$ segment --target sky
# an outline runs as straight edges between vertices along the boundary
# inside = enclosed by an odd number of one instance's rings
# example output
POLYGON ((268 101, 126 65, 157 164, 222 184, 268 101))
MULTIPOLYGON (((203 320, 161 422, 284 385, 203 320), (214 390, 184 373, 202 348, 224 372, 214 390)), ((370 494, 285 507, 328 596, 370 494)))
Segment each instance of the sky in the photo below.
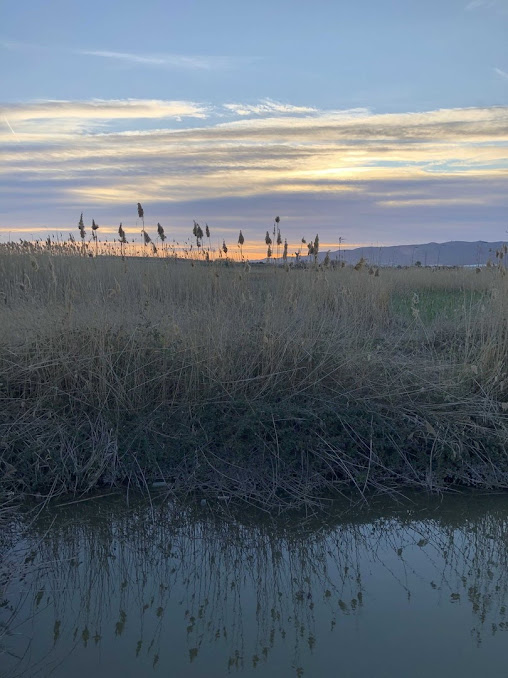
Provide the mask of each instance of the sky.
POLYGON ((504 240, 508 225, 508 0, 258 0, 244 3, 231 0, 146 0, 142 3, 129 0, 26 0, 2 3, 0 10, 0 241, 45 238, 51 233, 76 234, 81 212, 87 228, 95 219, 101 239, 115 238, 120 221, 130 238, 141 238, 136 202, 143 203, 147 231, 151 233, 160 221, 169 237, 180 241, 192 236, 193 221, 209 224, 214 243, 235 245, 241 228, 251 254, 264 247, 264 235, 277 215, 290 247, 319 233, 322 248, 336 249, 340 238, 345 245, 384 245, 455 240, 504 240))

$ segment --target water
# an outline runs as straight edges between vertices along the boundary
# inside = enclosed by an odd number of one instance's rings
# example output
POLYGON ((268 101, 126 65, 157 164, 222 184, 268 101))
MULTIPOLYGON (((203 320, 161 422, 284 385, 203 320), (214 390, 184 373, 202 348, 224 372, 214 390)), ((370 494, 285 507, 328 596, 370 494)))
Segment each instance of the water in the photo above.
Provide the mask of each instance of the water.
POLYGON ((508 497, 469 496, 445 499, 419 499, 412 503, 378 502, 369 509, 338 507, 333 519, 315 520, 298 519, 281 524, 251 516, 233 517, 225 507, 181 508, 140 504, 127 510, 124 500, 101 499, 52 510, 43 515, 6 555, 16 575, 0 596, 6 599, 0 613, 0 666, 4 676, 106 677, 171 676, 200 677, 243 676, 446 677, 508 676, 508 497))

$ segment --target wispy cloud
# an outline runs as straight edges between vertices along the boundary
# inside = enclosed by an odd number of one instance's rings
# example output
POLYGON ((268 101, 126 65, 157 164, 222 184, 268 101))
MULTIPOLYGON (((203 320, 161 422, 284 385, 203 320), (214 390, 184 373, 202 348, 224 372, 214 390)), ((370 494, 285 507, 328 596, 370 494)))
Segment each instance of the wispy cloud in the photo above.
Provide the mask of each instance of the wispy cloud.
POLYGON ((256 104, 250 104, 232 103, 224 104, 224 108, 233 113, 240 116, 258 115, 287 114, 302 114, 317 113, 318 109, 311 107, 293 105, 272 100, 268 98, 256 104))
POLYGON ((508 81, 508 72, 496 67, 497 68, 494 68, 495 73, 504 79, 507 79, 508 81))
POLYGON ((115 100, 94 99, 86 101, 48 100, 19 104, 5 104, 0 107, 0 111, 6 120, 17 123, 16 127, 18 135, 30 135, 42 140, 47 136, 57 136, 103 130, 121 121, 158 120, 163 122, 171 119, 177 121, 187 118, 204 119, 210 114, 210 109, 207 105, 186 101, 144 100, 135 99, 115 100))
POLYGON ((485 8, 494 7, 496 4, 496 0, 471 0, 465 7, 465 11, 473 11, 480 8, 485 8))
POLYGON ((481 195, 474 197, 460 196, 441 198, 433 198, 431 197, 419 199, 406 199, 402 198, 398 200, 380 200, 377 204, 384 207, 394 207, 398 208, 413 207, 428 207, 461 206, 472 205, 485 206, 485 197, 481 195))
POLYGON ((142 54, 112 51, 108 50, 76 50, 77 54, 121 61, 127 63, 150 66, 183 69, 211 71, 211 70, 230 69, 254 61, 255 57, 250 58, 242 57, 207 55, 164 54, 142 54))
POLYGON ((51 100, 37 101, 25 104, 7 104, 2 106, 3 111, 9 111, 10 119, 25 120, 44 118, 70 118, 105 119, 113 120, 122 119, 156 118, 161 119, 169 117, 195 117, 202 118, 206 117, 208 109, 205 105, 193 102, 176 100, 138 99, 104 100, 102 98, 83 101, 51 100))
POLYGON ((473 12, 477 10, 482 10, 493 9, 496 13, 501 14, 505 14, 508 9, 508 0, 472 0, 465 5, 464 9, 469 12, 473 12))
POLYGON ((253 56, 211 55, 160 53, 143 53, 127 52, 104 49, 95 50, 70 48, 56 45, 42 45, 14 40, 0 39, 0 48, 12 51, 28 51, 33 50, 52 51, 84 56, 88 56, 122 62, 126 64, 151 67, 203 71, 228 70, 242 67, 259 61, 260 57, 253 56))

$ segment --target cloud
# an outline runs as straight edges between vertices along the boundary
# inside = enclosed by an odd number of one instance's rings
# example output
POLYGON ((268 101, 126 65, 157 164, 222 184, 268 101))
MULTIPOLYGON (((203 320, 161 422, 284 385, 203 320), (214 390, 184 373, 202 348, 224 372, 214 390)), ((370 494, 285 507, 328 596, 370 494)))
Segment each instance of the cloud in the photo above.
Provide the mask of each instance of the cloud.
POLYGON ((2 110, 9 115, 10 119, 23 120, 35 120, 43 118, 79 118, 91 120, 100 119, 116 120, 121 119, 138 119, 145 118, 162 119, 170 117, 181 117, 185 116, 202 118, 206 117, 207 107, 193 102, 183 101, 143 100, 136 99, 116 100, 107 100, 96 99, 87 101, 48 100, 35 102, 27 104, 8 104, 2 106, 2 110))
POLYGON ((496 0, 471 0, 465 7, 465 11, 473 11, 480 8, 485 8, 494 7, 496 4, 496 0))
POLYGON ((424 207, 463 206, 472 205, 485 206, 485 199, 482 195, 474 198, 461 195, 461 196, 441 198, 405 199, 403 198, 399 200, 380 200, 377 204, 381 206, 388 207, 404 208, 407 207, 424 207))
POLYGON ((508 0, 472 0, 464 6, 465 11, 472 12, 478 10, 483 10, 492 9, 499 14, 505 14, 508 9, 508 0))
POLYGON ((68 223, 68 215, 92 209, 100 224, 110 215, 113 223, 121 221, 138 200, 149 205, 156 221, 174 215, 176 231, 194 218, 206 220, 214 215, 225 223, 265 225, 266 214, 284 213, 299 230, 303 220, 322 230, 323 242, 340 228, 350 241, 373 237, 383 223, 392 241, 400 240, 405 223, 427 230, 430 240, 438 237, 433 229, 448 227, 447 239, 453 239, 453 230, 461 222, 475 224, 480 238, 486 239, 485 224, 492 223, 492 231, 504 232, 508 190, 508 107, 446 109, 415 113, 379 114, 363 109, 325 111, 267 100, 252 105, 232 104, 214 107, 198 102, 153 100, 57 101, 5 105, 2 111, 17 133, 18 144, 7 126, 0 127, 0 174, 3 214, 1 227, 8 230, 28 219, 35 228, 46 211, 55 227, 68 223), (183 125, 175 122, 179 117, 188 121, 183 125), (30 212, 35 203, 39 212, 30 212))
POLYGON ((230 112, 240 116, 259 115, 284 114, 301 114, 318 113, 317 109, 313 107, 291 105, 275 101, 268 98, 256 104, 252 105, 246 104, 232 103, 224 104, 224 108, 230 112))
POLYGON ((132 65, 203 71, 226 70, 243 67, 260 60, 260 57, 254 56, 207 55, 159 53, 139 53, 115 51, 105 49, 91 50, 42 45, 13 40, 0 39, 0 48, 12 51, 50 51, 113 60, 132 65))
POLYGON ((219 69, 230 69, 256 60, 255 57, 244 57, 197 55, 171 54, 141 54, 103 50, 76 50, 77 55, 78 54, 120 61, 127 63, 150 66, 207 71, 219 69))
POLYGON ((135 99, 117 100, 106 100, 96 99, 87 101, 50 100, 33 102, 26 104, 5 104, 0 107, 0 113, 11 122, 15 122, 18 135, 31 135, 42 140, 47 136, 59 136, 66 134, 89 132, 113 125, 121 121, 158 120, 162 121, 170 119, 178 121, 184 118, 205 119, 209 113, 209 106, 186 101, 142 100, 135 99))
POLYGON ((501 69, 496 67, 494 70, 499 76, 505 79, 508 79, 508 72, 506 72, 501 69))

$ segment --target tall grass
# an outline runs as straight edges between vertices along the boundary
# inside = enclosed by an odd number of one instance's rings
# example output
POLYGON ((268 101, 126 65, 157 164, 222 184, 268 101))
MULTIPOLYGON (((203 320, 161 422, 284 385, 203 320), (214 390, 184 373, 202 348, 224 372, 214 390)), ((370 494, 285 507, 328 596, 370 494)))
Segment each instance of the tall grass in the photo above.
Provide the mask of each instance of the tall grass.
POLYGON ((55 256, 49 251, 26 252, 0 251, 0 453, 5 487, 43 496, 87 492, 106 483, 150 488, 153 481, 165 481, 169 492, 233 497, 270 509, 280 510, 302 504, 315 505, 325 496, 352 487, 363 497, 370 491, 395 491, 410 485, 439 490, 458 484, 492 487, 508 487, 508 443, 507 282, 497 267, 477 274, 470 270, 384 269, 377 275, 366 267, 289 269, 181 261, 173 259, 55 256))

